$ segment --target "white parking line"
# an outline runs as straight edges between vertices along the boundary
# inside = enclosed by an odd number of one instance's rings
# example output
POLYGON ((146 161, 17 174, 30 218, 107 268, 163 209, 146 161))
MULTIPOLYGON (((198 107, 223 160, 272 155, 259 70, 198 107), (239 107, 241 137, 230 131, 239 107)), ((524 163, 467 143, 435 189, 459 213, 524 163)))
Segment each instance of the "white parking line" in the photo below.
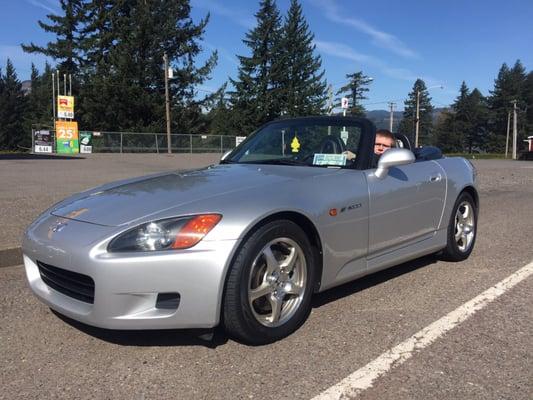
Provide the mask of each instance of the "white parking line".
POLYGON ((363 391, 373 386, 375 380, 393 368, 400 365, 412 357, 415 352, 424 349, 439 338, 493 301, 520 282, 533 274, 533 261, 484 292, 418 332, 403 342, 387 351, 363 367, 359 369, 335 385, 313 398, 313 400, 328 400, 355 397, 363 391))

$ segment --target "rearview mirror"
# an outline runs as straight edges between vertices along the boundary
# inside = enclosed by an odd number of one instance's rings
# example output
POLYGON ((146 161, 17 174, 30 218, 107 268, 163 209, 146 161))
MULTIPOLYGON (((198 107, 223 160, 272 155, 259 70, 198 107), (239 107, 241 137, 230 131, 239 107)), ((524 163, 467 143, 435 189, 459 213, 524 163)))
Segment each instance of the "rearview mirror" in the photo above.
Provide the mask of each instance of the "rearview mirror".
POLYGON ((375 172, 375 176, 381 179, 386 177, 390 168, 392 167, 404 165, 412 163, 415 161, 415 157, 413 153, 409 150, 400 148, 393 148, 384 152, 381 156, 379 160, 377 168, 375 172))

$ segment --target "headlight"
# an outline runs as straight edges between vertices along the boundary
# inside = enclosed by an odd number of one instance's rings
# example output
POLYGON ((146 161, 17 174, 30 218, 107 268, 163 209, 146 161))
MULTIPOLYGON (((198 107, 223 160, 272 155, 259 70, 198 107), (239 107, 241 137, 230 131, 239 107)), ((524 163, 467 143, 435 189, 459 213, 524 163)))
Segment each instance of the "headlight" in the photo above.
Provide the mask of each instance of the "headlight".
POLYGON ((192 247, 202 240, 208 232, 212 230, 217 223, 221 220, 222 216, 218 214, 203 214, 200 215, 161 220, 147 223, 127 231, 121 234, 112 240, 108 246, 108 252, 115 252, 150 251, 155 251, 179 249, 184 249, 192 247))

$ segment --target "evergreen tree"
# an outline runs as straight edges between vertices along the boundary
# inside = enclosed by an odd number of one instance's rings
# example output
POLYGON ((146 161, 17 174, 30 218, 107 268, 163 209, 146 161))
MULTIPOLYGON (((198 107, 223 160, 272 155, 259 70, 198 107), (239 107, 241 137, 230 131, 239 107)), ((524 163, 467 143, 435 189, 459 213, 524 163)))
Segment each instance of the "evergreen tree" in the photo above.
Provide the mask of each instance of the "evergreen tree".
POLYGON ((23 94, 21 82, 18 79, 13 65, 8 58, 5 75, 0 72, 0 149, 5 150, 17 150, 21 147, 28 147, 31 142, 31 136, 30 132, 25 132, 23 128, 23 120, 26 109, 26 99, 23 94))
POLYGON ((468 129, 465 133, 464 140, 463 142, 469 153, 473 152, 474 148, 481 150, 485 148, 488 137, 488 110, 486 98, 482 94, 476 87, 468 97, 466 111, 466 120, 468 124, 468 129))
MULTIPOLYGON (((488 100, 490 112, 490 119, 489 123, 490 135, 488 146, 490 151, 495 152, 503 152, 505 147, 505 141, 507 133, 507 126, 508 116, 512 109, 511 101, 517 100, 518 108, 525 109, 525 101, 522 95, 526 80, 525 69, 518 59, 511 69, 504 63, 500 69, 494 84, 494 90, 490 92, 491 94, 488 100)), ((519 119, 519 132, 523 130, 524 126, 519 119)))
POLYGON ((432 120, 433 108, 430 97, 425 84, 423 80, 417 79, 413 85, 413 89, 409 94, 404 103, 404 109, 403 118, 399 127, 399 132, 410 138, 413 147, 415 143, 415 126, 416 114, 417 94, 419 94, 419 146, 426 145, 431 145, 434 141, 432 130, 433 125, 432 120))
POLYGON ((209 126, 209 134, 214 135, 234 135, 233 128, 234 124, 232 120, 233 115, 229 106, 228 101, 226 98, 226 90, 227 84, 224 84, 214 95, 208 116, 209 126))
MULTIPOLYGON (((459 143, 462 148, 464 142, 466 134, 470 131, 471 127, 469 112, 469 102, 470 92, 465 82, 463 81, 459 91, 459 95, 452 106, 454 113, 455 127, 457 134, 459 143)), ((464 149, 460 149, 461 152, 464 149)))
POLYGON ((230 79, 234 89, 230 94, 232 107, 235 114, 236 132, 246 135, 261 125, 280 116, 283 104, 283 97, 280 88, 283 81, 281 76, 283 57, 279 57, 281 42, 281 23, 278 9, 274 0, 261 0, 259 11, 255 14, 257 21, 257 26, 247 33, 243 41, 251 51, 250 57, 244 56, 238 56, 240 63, 237 80, 230 79))
POLYGON ((283 100, 282 114, 292 116, 313 115, 320 114, 324 106, 326 95, 326 84, 323 80, 324 71, 320 71, 321 67, 321 57, 314 55, 315 47, 313 43, 314 35, 310 32, 309 27, 303 15, 302 8, 297 0, 292 0, 290 5, 283 29, 279 56, 282 60, 279 64, 283 69, 278 73, 282 80, 280 88, 283 100))
POLYGON ((524 83, 523 98, 524 98, 526 110, 525 111, 525 118, 526 122, 525 135, 523 136, 533 136, 533 71, 530 71, 528 74, 524 83))
POLYGON ((369 91, 368 85, 372 82, 372 78, 365 75, 360 71, 355 73, 346 75, 346 77, 349 81, 348 84, 340 88, 336 95, 342 95, 351 99, 351 106, 348 110, 348 113, 355 116, 364 117, 365 115, 365 107, 359 102, 368 98, 363 94, 369 91))
POLYGON ((33 42, 28 45, 22 45, 23 51, 31 53, 40 53, 59 61, 58 67, 62 73, 71 74, 75 74, 79 69, 82 56, 80 46, 80 39, 79 32, 81 20, 82 0, 59 0, 63 15, 48 14, 47 17, 51 22, 50 24, 38 21, 39 26, 45 31, 56 35, 56 41, 48 43, 45 47, 36 45, 33 42))
POLYGON ((438 117, 435 128, 435 143, 444 153, 453 153, 462 151, 462 143, 460 134, 455 130, 455 113, 451 110, 444 110, 438 117))
POLYGON ((216 63, 217 56, 214 52, 204 65, 196 66, 195 61, 202 49, 199 44, 208 21, 208 17, 195 24, 190 17, 189 0, 166 0, 155 2, 136 1, 114 2, 100 1, 97 8, 86 9, 85 20, 87 25, 85 46, 88 63, 96 71, 85 76, 83 94, 83 122, 95 129, 149 131, 165 132, 165 116, 163 56, 166 52, 175 77, 169 81, 173 133, 194 133, 206 126, 202 119, 202 108, 206 99, 198 99, 196 87, 205 81, 216 63))
POLYGON ((31 84, 31 91, 26 95, 27 103, 27 110, 24 116, 24 132, 31 132, 33 125, 38 125, 48 127, 52 127, 54 123, 52 100, 51 96, 52 90, 52 76, 53 72, 50 64, 46 63, 43 74, 40 74, 32 63, 31 84))

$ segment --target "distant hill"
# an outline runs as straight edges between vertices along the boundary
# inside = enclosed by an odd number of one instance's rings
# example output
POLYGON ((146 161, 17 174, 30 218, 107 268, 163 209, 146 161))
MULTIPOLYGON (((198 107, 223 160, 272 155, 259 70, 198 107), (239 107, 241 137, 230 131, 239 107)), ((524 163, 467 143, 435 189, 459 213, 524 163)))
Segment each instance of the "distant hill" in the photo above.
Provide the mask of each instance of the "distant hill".
POLYGON ((24 95, 28 95, 31 91, 31 80, 26 80, 21 82, 22 90, 24 94, 24 95))
MULTIPOLYGON (((373 122, 377 129, 389 129, 390 124, 389 120, 390 116, 390 112, 386 110, 374 110, 366 112, 366 117, 373 122)), ((393 131, 397 131, 398 126, 403 116, 403 112, 399 111, 393 111, 393 131)))
MULTIPOLYGON (((366 112, 366 117, 374 123, 377 129, 389 129, 389 124, 390 112, 386 110, 374 110, 366 112)), ((393 111, 393 132, 396 132, 403 116, 403 111, 393 111)), ((433 121, 435 122, 443 111, 447 110, 447 108, 435 108, 433 115, 433 121)))

